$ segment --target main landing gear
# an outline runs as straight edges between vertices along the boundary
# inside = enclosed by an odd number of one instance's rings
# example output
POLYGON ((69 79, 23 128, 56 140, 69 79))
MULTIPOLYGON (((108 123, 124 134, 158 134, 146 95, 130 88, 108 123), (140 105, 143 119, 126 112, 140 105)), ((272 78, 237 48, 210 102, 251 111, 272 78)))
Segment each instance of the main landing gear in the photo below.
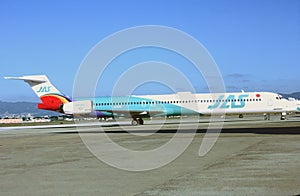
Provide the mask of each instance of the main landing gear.
POLYGON ((135 126, 138 125, 143 125, 144 123, 143 119, 141 118, 133 118, 133 121, 132 119, 131 124, 135 126))

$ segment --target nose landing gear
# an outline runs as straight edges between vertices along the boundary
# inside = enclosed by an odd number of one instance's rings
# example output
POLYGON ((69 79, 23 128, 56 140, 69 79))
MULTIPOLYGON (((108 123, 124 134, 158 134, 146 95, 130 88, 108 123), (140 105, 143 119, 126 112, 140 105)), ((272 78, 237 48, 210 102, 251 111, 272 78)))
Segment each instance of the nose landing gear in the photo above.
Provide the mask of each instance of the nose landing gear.
POLYGON ((287 116, 286 112, 282 112, 284 113, 281 113, 281 118, 279 119, 283 120, 286 120, 286 114, 287 116))

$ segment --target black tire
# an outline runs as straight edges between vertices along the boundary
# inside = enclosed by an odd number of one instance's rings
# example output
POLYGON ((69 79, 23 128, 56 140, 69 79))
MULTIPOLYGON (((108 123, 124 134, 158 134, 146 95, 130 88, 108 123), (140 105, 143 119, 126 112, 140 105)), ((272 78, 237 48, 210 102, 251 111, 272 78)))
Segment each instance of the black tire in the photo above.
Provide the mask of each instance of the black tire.
POLYGON ((139 124, 137 119, 133 119, 131 122, 131 125, 136 126, 139 124))
POLYGON ((144 123, 143 119, 139 118, 138 120, 138 124, 141 125, 145 124, 144 123))
POLYGON ((280 120, 281 119, 282 120, 286 120, 286 117, 285 116, 281 116, 280 120))

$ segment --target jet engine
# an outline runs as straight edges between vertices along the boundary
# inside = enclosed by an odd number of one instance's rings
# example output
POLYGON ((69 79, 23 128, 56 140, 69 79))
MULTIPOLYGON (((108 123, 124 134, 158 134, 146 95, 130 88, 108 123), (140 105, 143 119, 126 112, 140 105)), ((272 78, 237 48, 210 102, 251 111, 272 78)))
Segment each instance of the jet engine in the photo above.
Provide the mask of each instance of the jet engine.
POLYGON ((93 112, 93 102, 89 100, 84 100, 80 101, 75 101, 63 104, 63 106, 62 108, 64 113, 67 114, 88 114, 92 112, 93 112))

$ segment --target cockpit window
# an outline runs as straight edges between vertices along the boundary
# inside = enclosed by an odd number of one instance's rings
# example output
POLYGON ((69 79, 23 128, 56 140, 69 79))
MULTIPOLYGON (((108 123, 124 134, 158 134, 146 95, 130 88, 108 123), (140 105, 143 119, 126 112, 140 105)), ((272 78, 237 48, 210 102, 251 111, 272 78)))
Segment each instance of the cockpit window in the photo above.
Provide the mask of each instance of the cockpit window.
POLYGON ((282 95, 278 94, 276 98, 276 99, 280 100, 285 99, 282 95))

